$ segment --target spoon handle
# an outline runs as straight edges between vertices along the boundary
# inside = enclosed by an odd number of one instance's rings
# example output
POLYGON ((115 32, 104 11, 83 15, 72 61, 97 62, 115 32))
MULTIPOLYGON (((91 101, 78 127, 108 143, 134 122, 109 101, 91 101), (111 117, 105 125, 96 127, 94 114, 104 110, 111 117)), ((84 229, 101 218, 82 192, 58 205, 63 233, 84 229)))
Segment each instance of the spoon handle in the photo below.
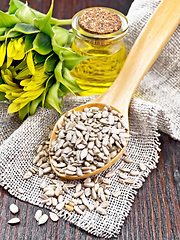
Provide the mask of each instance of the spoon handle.
MULTIPOLYGON (((162 1, 155 11, 150 19, 143 29, 133 46, 120 73, 115 81, 111 87, 103 94, 94 100, 94 102, 100 102, 107 103, 119 109, 124 115, 126 118, 128 115, 128 109, 130 101, 135 90, 144 76, 150 68, 155 61, 162 50, 177 27, 180 22, 180 4, 179 0, 162 0, 162 1)), ((171 59, 168 60, 171 61, 171 59)))

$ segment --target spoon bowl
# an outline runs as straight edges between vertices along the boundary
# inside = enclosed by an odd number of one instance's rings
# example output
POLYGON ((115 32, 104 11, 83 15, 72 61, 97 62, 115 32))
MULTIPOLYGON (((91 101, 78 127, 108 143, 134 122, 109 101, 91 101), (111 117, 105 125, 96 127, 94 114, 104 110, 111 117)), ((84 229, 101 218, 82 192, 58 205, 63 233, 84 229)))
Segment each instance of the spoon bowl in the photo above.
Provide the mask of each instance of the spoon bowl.
MULTIPOLYGON (((122 69, 117 78, 108 90, 103 94, 92 101, 84 105, 78 107, 73 110, 78 111, 82 111, 86 107, 98 107, 101 111, 106 104, 111 105, 111 108, 121 113, 128 123, 128 110, 130 102, 134 92, 142 79, 159 55, 162 50, 177 27, 180 22, 180 7, 179 0, 162 0, 158 7, 148 22, 145 26, 131 49, 131 50, 122 69)), ((71 176, 67 176, 57 171, 54 166, 52 162, 52 158, 50 154, 50 161, 52 168, 56 174, 62 178, 73 180, 81 179, 90 177, 99 173, 105 170, 115 163, 121 157, 125 150, 126 146, 124 146, 120 152, 106 164, 102 167, 95 170, 90 173, 79 176, 75 175, 71 176)), ((54 127, 50 142, 50 147, 51 149, 51 144, 55 137, 58 129, 58 124, 63 124, 64 122, 65 113, 58 121, 54 127)))
MULTIPOLYGON (((113 158, 112 158, 110 162, 106 164, 102 167, 95 170, 89 173, 85 174, 84 174, 81 176, 74 175, 72 176, 68 176, 64 174, 57 171, 52 162, 52 157, 50 154, 50 160, 51 166, 53 170, 59 177, 64 178, 70 180, 76 180, 90 177, 100 173, 101 172, 105 170, 111 166, 117 161, 118 161, 123 154, 126 148, 126 146, 124 146, 118 154, 113 158)), ((105 103, 93 102, 89 102, 89 103, 82 105, 67 112, 72 112, 73 110, 81 112, 85 109, 84 108, 98 107, 100 111, 102 111, 106 104, 105 103)), ((53 130, 50 143, 55 139, 56 135, 56 131, 58 131, 58 126, 59 124, 63 125, 64 124, 64 120, 65 114, 62 116, 61 116, 55 125, 53 130)), ((118 109, 112 106, 111 105, 112 110, 115 110, 121 113, 118 109)), ((129 133, 129 130, 127 130, 126 133, 129 133)), ((127 146, 127 142, 126 140, 126 144, 127 146)), ((51 148, 51 145, 50 146, 51 148)))

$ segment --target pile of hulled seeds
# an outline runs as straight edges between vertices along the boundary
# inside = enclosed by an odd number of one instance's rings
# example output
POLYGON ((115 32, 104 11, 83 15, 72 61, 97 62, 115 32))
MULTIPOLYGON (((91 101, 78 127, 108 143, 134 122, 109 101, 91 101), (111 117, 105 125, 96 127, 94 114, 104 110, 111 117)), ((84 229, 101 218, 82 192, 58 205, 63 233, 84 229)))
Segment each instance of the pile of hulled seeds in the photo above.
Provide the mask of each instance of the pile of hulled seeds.
POLYGON ((98 107, 83 108, 85 109, 81 112, 75 111, 75 110, 67 112, 65 116, 63 125, 59 124, 58 127, 58 131, 56 131, 56 136, 52 143, 49 154, 52 156, 52 163, 56 170, 60 173, 62 173, 68 176, 76 175, 81 176, 102 167, 106 164, 110 162, 124 146, 126 146, 129 135, 127 132, 128 128, 128 125, 121 113, 111 109, 111 107, 107 104, 101 112, 98 107))
POLYGON ((41 182, 40 187, 44 193, 40 195, 41 199, 42 199, 41 203, 49 206, 53 206, 59 211, 65 208, 70 212, 74 211, 82 216, 84 214, 84 210, 92 211, 95 210, 102 215, 106 215, 106 208, 110 205, 108 200, 111 195, 109 190, 111 182, 110 178, 115 175, 115 171, 109 171, 104 177, 100 177, 88 178, 81 182, 76 185, 71 183, 58 180, 51 180, 51 183, 49 184, 44 180, 41 182), (71 197, 70 201, 66 194, 69 194, 71 197))
MULTIPOLYGON (((49 183, 43 179, 39 185, 43 192, 40 196, 42 200, 41 203, 49 206, 53 206, 57 211, 61 211, 64 208, 69 211, 74 211, 82 216, 85 210, 92 211, 94 210, 103 215, 106 215, 106 209, 109 205, 109 197, 118 197, 121 193, 118 188, 112 192, 111 187, 111 178, 116 174, 113 170, 106 173, 104 177, 97 176, 80 181, 77 185, 68 181, 62 181, 52 170, 49 158, 49 150, 52 157, 53 163, 57 170, 64 172, 68 175, 87 173, 98 167, 98 163, 100 163, 99 167, 100 167, 109 161, 124 146, 129 135, 127 132, 127 125, 122 115, 107 106, 101 111, 97 108, 85 108, 83 112, 69 112, 66 114, 65 121, 66 122, 63 126, 59 125, 59 131, 56 132, 56 137, 52 145, 51 149, 49 149, 49 144, 53 126, 49 126, 50 130, 48 140, 41 143, 38 147, 36 155, 32 162, 33 164, 24 175, 23 178, 25 180, 29 178, 34 174, 38 173, 39 176, 47 175, 51 179, 49 183), (83 150, 88 152, 86 156, 81 156, 83 150), (105 154, 106 148, 109 153, 105 154)), ((146 165, 142 162, 139 163, 135 170, 130 170, 130 165, 134 163, 125 151, 122 159, 124 167, 117 169, 120 184, 134 184, 134 177, 140 174, 140 171, 146 171, 146 165)), ((37 214, 40 220, 40 215, 43 216, 38 225, 44 224, 49 217, 42 215, 39 210, 37 214)), ((17 191, 21 194, 25 193, 24 192, 23 188, 18 188, 17 191)), ((57 217, 51 214, 53 219, 57 219, 57 217)), ((11 221, 14 223, 17 219, 11 221)))

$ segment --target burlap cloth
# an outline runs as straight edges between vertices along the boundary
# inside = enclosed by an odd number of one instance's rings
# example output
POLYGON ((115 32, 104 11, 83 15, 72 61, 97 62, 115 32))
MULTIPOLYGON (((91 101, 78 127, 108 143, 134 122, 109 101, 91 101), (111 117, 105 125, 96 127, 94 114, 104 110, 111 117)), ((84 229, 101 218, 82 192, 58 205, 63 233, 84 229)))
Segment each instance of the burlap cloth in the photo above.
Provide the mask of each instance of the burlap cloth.
MULTIPOLYGON (((130 106, 130 131, 131 137, 127 149, 128 154, 134 161, 129 165, 131 169, 138 169, 138 162, 144 162, 148 168, 137 177, 134 177, 136 183, 132 185, 124 185, 119 183, 117 173, 111 180, 111 192, 118 189, 122 192, 118 198, 110 197, 110 205, 107 209, 107 215, 103 216, 94 211, 90 212, 86 211, 84 215, 80 216, 73 212, 71 213, 66 210, 58 211, 58 215, 71 222, 83 229, 97 236, 104 237, 109 237, 116 236, 120 231, 122 225, 131 208, 137 189, 140 188, 151 170, 155 168, 158 161, 159 143, 158 139, 159 135, 159 130, 169 134, 172 138, 180 140, 180 54, 179 50, 180 42, 180 28, 178 27, 168 43, 153 66, 143 79, 135 94, 130 106)), ((37 145, 46 139, 49 131, 49 125, 54 123, 59 119, 59 114, 54 110, 39 108, 34 116, 28 117, 22 124, 18 119, 18 115, 14 115, 10 118, 7 112, 8 103, 0 102, 0 183, 9 193, 18 198, 32 204, 42 206, 39 196, 41 192, 39 185, 41 178, 36 174, 27 180, 23 180, 22 176, 32 164, 32 160, 36 153, 37 145), (20 187, 24 189, 24 194, 19 194, 16 189, 20 187)), ((130 26, 126 39, 127 50, 129 51, 142 28, 158 5, 161 0, 135 0, 130 9, 128 16, 130 26)), ((87 101, 93 97, 77 97, 67 96, 64 103, 63 112, 87 101)), ((120 160, 110 168, 117 172, 117 168, 128 165, 120 160)), ((53 212, 56 208, 50 207, 53 212)), ((67 195, 67 199, 72 197, 67 195)), ((42 177, 46 179, 47 175, 42 177)), ((104 176, 104 172, 100 175, 104 176)))

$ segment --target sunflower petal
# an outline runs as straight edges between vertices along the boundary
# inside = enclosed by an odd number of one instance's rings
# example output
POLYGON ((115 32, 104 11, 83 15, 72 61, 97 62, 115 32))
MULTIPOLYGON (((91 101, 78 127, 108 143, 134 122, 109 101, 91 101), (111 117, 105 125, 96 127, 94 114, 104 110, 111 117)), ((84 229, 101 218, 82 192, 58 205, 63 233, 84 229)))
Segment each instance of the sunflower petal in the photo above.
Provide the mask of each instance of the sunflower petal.
POLYGON ((7 44, 3 43, 0 48, 0 57, 1 55, 0 60, 0 68, 3 64, 5 59, 6 53, 6 45, 7 44))
POLYGON ((31 51, 27 53, 27 65, 29 69, 29 70, 33 76, 35 73, 35 68, 33 60, 33 55, 32 51, 31 51))

